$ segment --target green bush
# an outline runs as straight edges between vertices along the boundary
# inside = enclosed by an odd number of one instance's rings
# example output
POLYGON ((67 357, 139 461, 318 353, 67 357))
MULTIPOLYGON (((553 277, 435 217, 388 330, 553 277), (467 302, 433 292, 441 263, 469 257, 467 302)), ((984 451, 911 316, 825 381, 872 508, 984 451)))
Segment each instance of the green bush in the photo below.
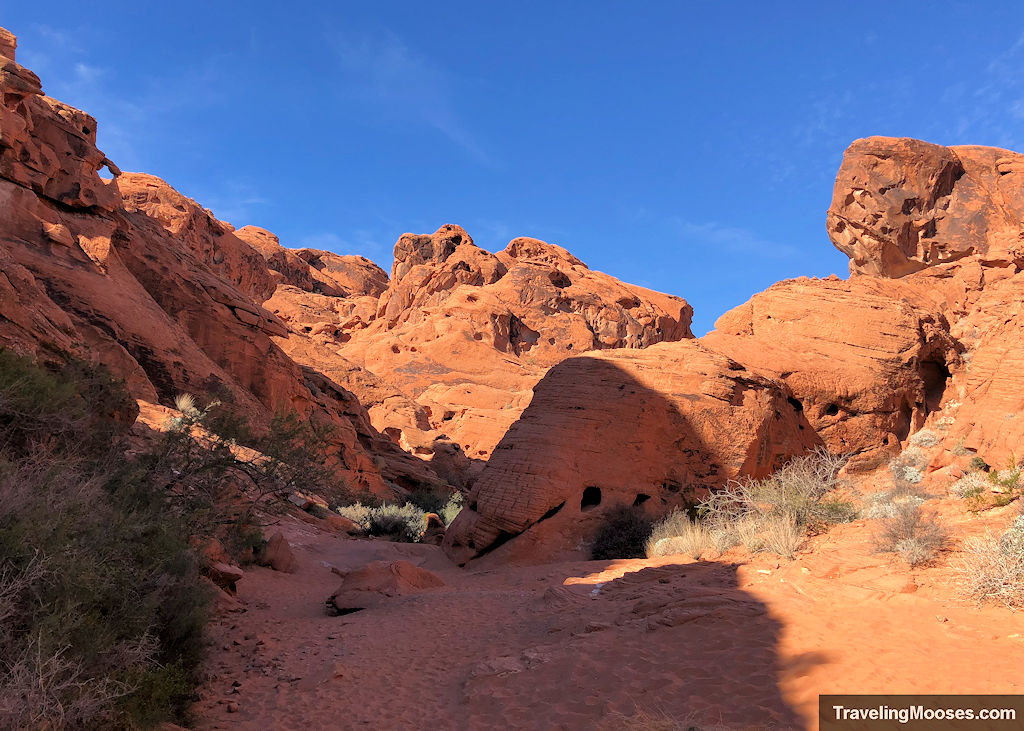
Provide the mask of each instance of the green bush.
POLYGON ((645 557, 645 547, 653 528, 652 521, 637 507, 620 506, 607 511, 604 516, 604 520, 593 539, 590 558, 598 560, 641 558, 645 557))
POLYGON ((71 360, 62 367, 45 368, 0 349, 0 637, 0 726, 7 728, 147 727, 166 720, 180 720, 191 701, 202 649, 208 602, 184 525, 144 464, 126 460, 117 439, 133 410, 125 390, 101 368, 71 360))
POLYGON ((425 527, 426 512, 409 502, 402 505, 384 504, 372 507, 358 503, 338 508, 336 512, 361 526, 370 536, 383 537, 402 542, 419 542, 425 527))
POLYGON ((304 419, 294 412, 278 412, 265 428, 258 428, 236 413, 229 402, 215 398, 200 410, 191 394, 182 394, 175 400, 182 416, 169 419, 158 450, 145 458, 153 479, 161 484, 180 515, 187 520, 187 529, 194 536, 219 538, 237 560, 245 560, 251 553, 252 537, 259 527, 258 511, 270 512, 284 505, 282 498, 293 492, 318 494, 332 504, 343 504, 351 499, 347 486, 335 476, 336 459, 331 450, 332 431, 329 425, 304 419))
POLYGON ((462 493, 456 491, 449 499, 438 514, 444 523, 446 527, 450 525, 461 511, 465 503, 465 499, 462 493))

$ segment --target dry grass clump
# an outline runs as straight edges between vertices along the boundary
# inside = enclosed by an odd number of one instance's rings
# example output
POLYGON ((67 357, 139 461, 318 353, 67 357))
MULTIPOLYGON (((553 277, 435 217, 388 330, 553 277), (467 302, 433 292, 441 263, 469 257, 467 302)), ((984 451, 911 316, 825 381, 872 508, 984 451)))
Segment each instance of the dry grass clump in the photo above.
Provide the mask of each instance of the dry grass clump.
POLYGON ((1001 536, 988 535, 967 540, 960 560, 956 568, 962 587, 967 595, 980 601, 995 601, 1012 608, 1024 608, 1024 516, 1018 516, 1009 529, 1001 536))
POLYGON ((646 555, 651 558, 672 555, 689 555, 695 560, 699 560, 715 546, 715 541, 711 531, 702 523, 691 520, 685 512, 677 510, 655 525, 646 543, 646 555))
POLYGON ((938 523, 934 513, 924 513, 920 504, 912 501, 894 503, 895 508, 893 514, 882 518, 879 532, 875 537, 876 550, 880 552, 895 552, 912 567, 927 563, 934 559, 940 549, 944 547, 948 540, 948 534, 944 527, 938 523))
POLYGON ((909 442, 912 446, 928 448, 935 446, 941 441, 940 437, 932 431, 928 429, 921 429, 909 438, 909 442))
POLYGON ((648 556, 661 556, 682 552, 697 558, 713 548, 720 552, 740 543, 752 553, 766 550, 791 558, 806 532, 824 530, 830 525, 855 519, 859 513, 852 503, 834 496, 840 485, 838 473, 847 459, 820 449, 812 453, 795 459, 768 477, 758 480, 733 481, 723 490, 713 493, 697 506, 697 520, 693 521, 684 513, 676 512, 655 526, 647 546, 648 556))

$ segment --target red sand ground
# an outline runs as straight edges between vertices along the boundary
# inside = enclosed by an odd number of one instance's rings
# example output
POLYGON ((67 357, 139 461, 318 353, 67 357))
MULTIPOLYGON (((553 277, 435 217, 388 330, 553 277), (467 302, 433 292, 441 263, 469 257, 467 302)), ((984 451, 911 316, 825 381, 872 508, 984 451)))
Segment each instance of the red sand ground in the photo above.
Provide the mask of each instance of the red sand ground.
MULTIPOLYGON (((715 560, 694 562, 688 558, 562 563, 540 566, 457 569, 436 547, 338 538, 289 517, 281 526, 299 561, 294 575, 252 567, 239 586, 239 600, 246 612, 225 614, 212 629, 211 677, 196 708, 200 728, 303 729, 325 728, 438 729, 542 728, 623 728, 622 717, 642 712, 696 724, 732 728, 816 728, 818 693, 1023 693, 1019 661, 1024 645, 1024 616, 996 606, 980 607, 957 596, 949 552, 935 568, 911 570, 892 555, 872 553, 873 521, 859 521, 813 539, 792 561, 764 554, 750 558, 737 549, 715 560), (435 572, 446 586, 415 595, 389 599, 376 608, 335 618, 324 613, 324 601, 341 582, 329 568, 354 569, 378 559, 405 560, 435 572)), ((934 502, 958 535, 1006 524, 1016 504, 974 518, 950 499, 934 502)))

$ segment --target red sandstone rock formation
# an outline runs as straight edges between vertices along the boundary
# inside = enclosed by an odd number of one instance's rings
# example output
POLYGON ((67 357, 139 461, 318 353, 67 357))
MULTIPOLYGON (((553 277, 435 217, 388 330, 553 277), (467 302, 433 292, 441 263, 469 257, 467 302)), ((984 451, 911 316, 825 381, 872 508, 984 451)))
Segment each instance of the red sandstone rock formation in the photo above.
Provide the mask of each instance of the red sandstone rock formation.
MULTIPOLYGON (((495 445, 530 400, 532 387, 552 365, 571 355, 596 349, 645 347, 658 342, 688 338, 691 310, 683 299, 631 286, 589 268, 562 248, 533 239, 515 238, 503 252, 492 254, 476 246, 466 230, 448 224, 431 235, 404 234, 396 244, 390 282, 376 300, 370 287, 344 296, 313 291, 295 274, 264 303, 297 335, 321 347, 284 346, 295 359, 324 370, 344 363, 336 377, 365 403, 374 425, 406 450, 420 455, 451 483, 460 484, 467 467, 477 472, 495 445)), ((281 253, 266 242, 261 250, 280 260, 281 253)), ((360 270, 350 261, 345 266, 351 278, 360 270)))
POLYGON ((871 467, 896 454, 910 433, 923 427, 927 415, 939 410, 950 369, 959 365, 958 346, 950 335, 948 321, 918 284, 856 276, 849 281, 802 279, 781 282, 719 318, 715 330, 703 338, 702 343, 767 375, 778 377, 792 389, 797 404, 833 453, 857 455, 852 467, 871 467))
POLYGON ((468 505, 448 529, 444 545, 449 556, 461 563, 494 549, 510 538, 520 536, 503 552, 536 560, 588 543, 609 507, 637 505, 654 516, 695 503, 698 498, 740 476, 762 476, 820 442, 785 386, 763 377, 691 340, 634 350, 607 351, 569 359, 552 368, 536 388, 532 403, 500 442, 468 497, 468 505))
POLYGON ((1024 263, 1024 187, 1020 184, 1024 168, 1024 156, 1009 151, 975 146, 944 147, 912 139, 872 137, 856 141, 847 150, 835 184, 833 199, 828 214, 828 229, 835 246, 851 257, 850 272, 899 277, 935 264, 976 256, 990 266, 1024 263))
POLYGON ((38 78, 13 60, 14 40, 0 44, 0 204, 5 214, 0 220, 0 344, 47 359, 59 359, 64 352, 101 361, 126 380, 138 399, 169 404, 177 393, 226 394, 251 418, 260 423, 275 409, 293 409, 331 419, 337 428, 337 448, 345 479, 354 487, 389 492, 383 478, 413 486, 440 482, 427 465, 405 453, 371 426, 368 415, 352 394, 320 372, 291 360, 276 342, 289 334, 285 325, 259 304, 276 289, 276 281, 261 253, 233 233, 232 229, 155 177, 123 174, 95 147, 96 122, 91 117, 42 95, 38 78), (120 177, 105 181, 97 173, 103 165, 120 177))

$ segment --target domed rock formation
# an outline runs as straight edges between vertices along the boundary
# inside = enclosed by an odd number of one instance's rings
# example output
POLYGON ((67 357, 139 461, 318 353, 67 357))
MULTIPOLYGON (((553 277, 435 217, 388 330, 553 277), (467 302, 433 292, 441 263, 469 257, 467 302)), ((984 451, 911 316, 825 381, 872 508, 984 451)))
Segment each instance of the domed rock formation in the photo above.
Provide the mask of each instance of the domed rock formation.
POLYGON ((619 350, 595 353, 568 359, 551 369, 537 387, 529 407, 501 440, 468 497, 468 504, 449 528, 443 546, 459 564, 489 552, 516 536, 505 553, 536 560, 588 544, 607 511, 618 506, 640 506, 652 515, 661 515, 675 507, 690 507, 710 490, 740 476, 765 476, 790 458, 821 443, 786 388, 693 341, 660 344, 641 350, 619 350))

